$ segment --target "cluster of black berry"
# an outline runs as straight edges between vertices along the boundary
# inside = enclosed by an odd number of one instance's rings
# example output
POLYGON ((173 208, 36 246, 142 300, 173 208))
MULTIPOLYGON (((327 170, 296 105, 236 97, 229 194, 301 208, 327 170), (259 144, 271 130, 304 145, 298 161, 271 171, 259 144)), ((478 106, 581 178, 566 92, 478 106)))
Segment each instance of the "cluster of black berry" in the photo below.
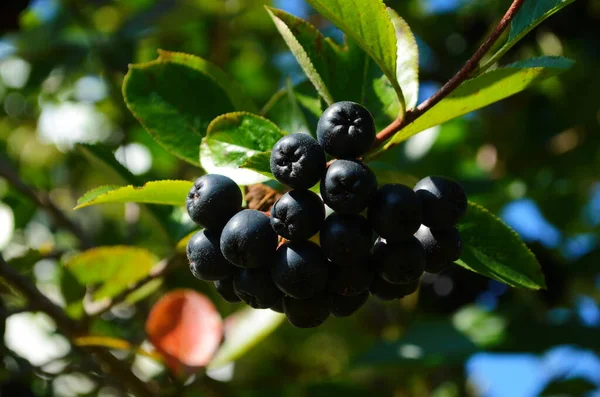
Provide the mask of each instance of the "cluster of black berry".
POLYGON ((339 102, 328 108, 320 118, 317 128, 318 142, 306 134, 290 134, 279 140, 272 150, 270 165, 275 179, 292 188, 274 204, 270 216, 255 210, 241 210, 242 197, 239 187, 229 178, 219 175, 206 175, 196 181, 187 198, 187 208, 191 218, 205 228, 194 235, 186 248, 192 272, 199 279, 213 281, 220 295, 229 302, 244 301, 253 308, 270 309, 284 313, 292 324, 298 327, 316 327, 332 315, 338 317, 350 316, 363 305, 371 293, 382 300, 398 299, 415 292, 424 271, 436 273, 459 258, 461 250, 460 236, 455 226, 466 210, 467 203, 465 193, 458 183, 444 177, 426 177, 412 189, 400 184, 388 184, 378 187, 374 173, 358 159, 369 150, 375 138, 375 127, 371 114, 361 105, 351 102, 339 102), (319 182, 322 198, 308 189, 319 182), (325 152, 337 159, 327 167, 325 152), (325 219, 325 204, 336 211, 325 219), (309 240, 319 232, 319 245, 309 240), (278 246, 278 235, 286 241, 278 246))

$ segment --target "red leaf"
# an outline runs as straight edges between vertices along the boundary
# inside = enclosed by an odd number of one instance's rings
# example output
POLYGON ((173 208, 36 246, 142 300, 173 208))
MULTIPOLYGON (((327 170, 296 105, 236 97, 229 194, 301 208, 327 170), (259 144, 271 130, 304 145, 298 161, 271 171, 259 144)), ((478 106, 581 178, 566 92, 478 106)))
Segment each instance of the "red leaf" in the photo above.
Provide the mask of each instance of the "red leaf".
POLYGON ((170 292, 161 298, 154 306, 150 312, 146 322, 146 329, 149 339, 164 358, 167 364, 175 374, 194 372, 196 368, 206 366, 213 357, 223 338, 223 323, 220 315, 213 304, 207 297, 192 290, 182 289, 170 292))

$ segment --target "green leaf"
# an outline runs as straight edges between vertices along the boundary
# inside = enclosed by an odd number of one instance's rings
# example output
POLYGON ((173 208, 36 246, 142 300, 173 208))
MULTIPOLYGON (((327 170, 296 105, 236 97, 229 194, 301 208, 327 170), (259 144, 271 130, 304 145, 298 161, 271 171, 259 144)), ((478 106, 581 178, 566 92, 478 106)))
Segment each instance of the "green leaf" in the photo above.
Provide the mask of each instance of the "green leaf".
POLYGON ((390 165, 386 163, 375 161, 367 163, 369 167, 375 174, 377 178, 378 185, 380 186, 384 184, 403 184, 411 188, 413 188, 419 180, 418 178, 412 175, 405 173, 390 165))
POLYGON ((397 47, 396 76, 404 97, 404 101, 407 109, 412 109, 417 105, 419 84, 418 71, 418 49, 416 40, 408 24, 392 9, 388 7, 387 10, 396 33, 397 47))
POLYGON ((447 319, 442 320, 421 320, 411 324, 404 334, 399 340, 391 342, 381 342, 377 344, 356 361, 355 366, 368 366, 379 365, 415 367, 415 365, 432 366, 455 364, 460 364, 479 349, 463 334, 456 329, 447 319))
POLYGON ((261 111, 261 115, 274 122, 281 130, 291 133, 303 133, 311 135, 311 129, 300 105, 293 86, 289 77, 286 82, 286 87, 275 94, 261 111))
POLYGON ((120 293, 132 284, 148 275, 153 266, 158 262, 158 258, 152 253, 142 248, 126 246, 105 246, 91 249, 75 255, 66 261, 65 265, 80 285, 100 284, 93 296, 95 300, 112 297, 120 293))
POLYGON ((328 19, 361 47, 377 64, 392 84, 400 100, 403 113, 406 108, 402 91, 396 78, 397 64, 397 56, 396 33, 385 6, 381 0, 307 0, 312 7, 328 19))
POLYGON ((469 202, 467 213, 458 226, 463 244, 463 252, 461 258, 457 263, 465 268, 514 287, 522 287, 532 289, 546 288, 544 277, 541 268, 533 254, 520 239, 517 233, 504 224, 501 220, 482 207, 477 204, 469 202))
POLYGON ((193 183, 189 181, 173 180, 161 180, 147 183, 140 187, 135 187, 131 185, 122 187, 116 186, 102 186, 89 191, 78 200, 77 205, 74 209, 78 209, 93 205, 111 203, 122 203, 131 202, 180 206, 185 205, 185 200, 190 189, 193 183))
POLYGON ((225 322, 232 325, 225 328, 225 340, 207 368, 210 369, 220 368, 229 363, 236 360, 264 339, 279 327, 285 319, 285 315, 269 310, 257 310, 248 308, 239 311, 226 318, 225 322))
POLYGON ((258 115, 241 112, 220 115, 209 125, 206 137, 201 141, 200 156, 202 167, 209 173, 218 173, 229 177, 241 185, 246 185, 263 182, 271 178, 248 169, 239 168, 256 154, 268 152, 284 134, 274 123, 258 115))
POLYGON ((486 70, 495 63, 509 50, 528 33, 546 19, 568 5, 576 0, 525 0, 517 14, 511 22, 510 30, 507 41, 486 63, 479 68, 483 71, 486 70))
POLYGON ((98 346, 116 350, 124 350, 136 353, 162 363, 162 358, 158 352, 148 351, 136 346, 125 340, 117 338, 105 336, 95 336, 90 335, 86 336, 81 336, 74 338, 73 343, 78 346, 98 346))
POLYGON ((546 397, 580 396, 593 395, 592 392, 596 390, 598 386, 591 380, 581 377, 566 379, 562 378, 554 379, 548 383, 544 389, 540 392, 539 396, 546 397))
POLYGON ((393 146, 426 129, 442 123, 513 95, 545 79, 558 75, 572 66, 574 61, 560 57, 540 57, 512 64, 508 66, 485 73, 473 79, 468 80, 461 84, 457 89, 427 112, 405 127, 383 146, 384 151, 393 146))
POLYGON ((259 173, 263 175, 269 179, 274 179, 270 167, 270 161, 271 151, 258 153, 254 155, 241 165, 240 164, 240 168, 252 170, 259 173))
POLYGON ((225 73, 207 61, 193 55, 160 51, 158 59, 148 63, 131 65, 123 85, 123 93, 127 106, 158 143, 170 152, 191 164, 198 165, 198 147, 211 120, 221 114, 236 110, 257 111, 254 105, 225 73))

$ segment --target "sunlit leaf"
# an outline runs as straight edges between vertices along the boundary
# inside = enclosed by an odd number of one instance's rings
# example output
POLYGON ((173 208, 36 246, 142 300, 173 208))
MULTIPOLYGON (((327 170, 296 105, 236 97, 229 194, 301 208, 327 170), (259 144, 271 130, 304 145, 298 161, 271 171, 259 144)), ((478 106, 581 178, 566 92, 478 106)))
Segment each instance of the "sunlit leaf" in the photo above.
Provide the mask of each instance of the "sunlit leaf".
POLYGON ((277 126, 267 119, 254 114, 240 112, 225 114, 215 119, 210 125, 206 136, 202 141, 200 152, 202 166, 207 172, 221 174, 229 177, 241 185, 246 185, 263 182, 271 178, 248 169, 239 168, 255 155, 270 151, 275 144, 284 134, 277 126))
POLYGON ((498 218, 482 207, 473 203, 469 203, 466 215, 459 225, 459 229, 463 244, 463 252, 461 258, 457 263, 463 267, 512 286, 533 289, 546 288, 544 277, 540 266, 533 254, 520 239, 518 235, 498 218))
POLYGON ((211 362, 208 368, 218 368, 236 360, 264 339, 270 334, 285 320, 285 316, 279 313, 269 310, 257 310, 249 308, 238 311, 225 319, 225 341, 211 362))
POLYGON ((186 54, 160 51, 158 59, 148 63, 131 65, 123 85, 123 93, 127 106, 158 143, 173 154, 193 164, 198 165, 198 147, 209 123, 220 114, 237 110, 257 111, 252 103, 226 74, 214 65, 198 57, 186 54))
POLYGON ((396 33, 397 49, 396 76, 402 91, 407 109, 411 109, 416 106, 418 99, 419 82, 418 73, 418 49, 415 37, 405 20, 400 17, 394 10, 388 7, 387 10, 396 33))
POLYGON ((149 339, 162 356, 169 367, 175 374, 189 373, 208 364, 217 350, 223 337, 223 324, 220 316, 214 305, 207 297, 192 290, 181 289, 170 292, 162 297, 152 308, 146 321, 146 332, 149 339))
POLYGON ((161 180, 147 183, 141 187, 129 186, 120 187, 118 186, 102 186, 94 189, 88 192, 79 199, 75 208, 78 209, 98 204, 136 202, 140 203, 159 204, 177 206, 181 206, 185 205, 185 201, 188 193, 193 183, 188 181, 172 180, 161 180))

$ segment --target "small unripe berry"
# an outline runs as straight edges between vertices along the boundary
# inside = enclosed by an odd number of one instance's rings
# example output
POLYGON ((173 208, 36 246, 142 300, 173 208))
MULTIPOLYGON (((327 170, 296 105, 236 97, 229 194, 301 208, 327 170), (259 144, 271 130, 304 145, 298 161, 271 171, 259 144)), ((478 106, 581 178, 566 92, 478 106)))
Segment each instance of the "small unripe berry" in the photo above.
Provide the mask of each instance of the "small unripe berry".
POLYGON ((326 219, 320 233, 320 243, 328 259, 337 265, 342 266, 349 266, 365 262, 370 256, 373 240, 373 233, 367 220, 362 215, 343 215, 338 213, 334 213, 329 216, 326 219))
POLYGON ((240 189, 236 183, 226 176, 215 174, 209 174, 201 177, 196 180, 189 193, 186 200, 186 205, 189 216, 192 220, 208 229, 221 229, 229 220, 234 214, 240 210, 242 202, 242 194, 240 189))
POLYGON ((325 293, 321 293, 308 299, 296 299, 286 295, 283 300, 283 305, 284 311, 289 322, 294 326, 298 328, 310 328, 319 326, 327 319, 331 312, 332 299, 331 295, 325 293))
POLYGON ((324 290, 327 282, 329 266, 321 248, 316 244, 309 241, 299 241, 295 242, 288 242, 280 246, 277 251, 275 259, 275 264, 272 269, 272 276, 275 283, 281 291, 290 296, 297 299, 305 299, 316 295, 324 290))
POLYGON ((274 146, 271 153, 270 164, 271 172, 276 179, 283 184, 295 189, 308 189, 317 183, 322 176, 326 166, 326 159, 325 154, 322 148, 311 136, 301 133, 294 133, 281 138, 274 146))
POLYGON ((418 182, 414 188, 415 191, 422 203, 423 215, 423 219, 422 223, 432 229, 443 229, 450 228, 456 225, 465 213, 467 208, 467 198, 461 185, 452 179, 438 176, 429 176, 418 182))
POLYGON ((425 252, 419 241, 412 236, 410 239, 397 242, 387 242, 379 238, 373 248, 373 262, 380 277, 387 282, 394 284, 408 284, 418 280, 425 270, 426 260, 425 252))
POLYGON ((187 245, 186 252, 191 272, 196 278, 206 281, 215 281, 225 279, 233 274, 234 268, 232 264, 223 257, 220 248, 220 233, 205 229, 199 231, 192 236, 187 245))
POLYGON ((220 296, 226 301, 232 303, 236 303, 242 301, 236 294, 234 290, 233 281, 234 277, 232 276, 225 279, 214 282, 215 287, 220 296))
POLYGON ((325 110, 319 120, 317 127, 317 133, 318 141, 327 153, 336 158, 352 159, 357 158, 366 153, 372 145, 375 138, 376 132, 373 117, 366 108, 356 103, 347 101, 335 103, 325 110))
POLYGON ((451 263, 459 259, 462 252, 462 243, 459 232, 456 228, 433 230, 424 225, 422 225, 414 236, 419 240, 425 251, 426 259, 425 271, 432 273, 438 273, 451 263))
POLYGON ((353 314, 364 305, 367 301, 370 295, 369 291, 365 291, 358 295, 351 296, 337 295, 337 294, 333 296, 333 299, 331 311, 331 315, 335 317, 347 317, 353 314))
POLYGON ((271 227, 269 217, 260 211, 254 210, 244 210, 234 215, 231 219, 225 226, 221 234, 220 246, 224 257, 230 262, 238 267, 247 268, 255 268, 263 266, 270 266, 273 262, 274 256, 278 241, 277 235, 271 227))
POLYGON ((271 212, 271 225, 277 234, 289 240, 307 240, 318 232, 322 225, 325 217, 325 210, 323 202, 317 194, 308 190, 293 190, 283 195, 274 205, 271 212))
POLYGON ((325 176, 321 181, 321 194, 325 203, 336 212, 344 214, 358 214, 366 208, 370 200, 377 189, 377 180, 375 174, 365 165, 361 162, 356 160, 337 160, 328 167, 325 176))
POLYGON ((421 204, 418 197, 413 190, 404 185, 398 184, 387 184, 380 187, 374 195, 369 204, 367 215, 369 221, 373 229, 379 236, 384 238, 389 241, 394 241, 403 240, 411 237, 417 231, 421 224, 422 217, 421 212, 421 204))
POLYGON ((281 299, 283 295, 273 282, 268 268, 264 267, 263 268, 247 269, 240 269, 234 277, 234 291, 242 300, 250 306, 257 309, 264 309, 272 307, 281 299))

